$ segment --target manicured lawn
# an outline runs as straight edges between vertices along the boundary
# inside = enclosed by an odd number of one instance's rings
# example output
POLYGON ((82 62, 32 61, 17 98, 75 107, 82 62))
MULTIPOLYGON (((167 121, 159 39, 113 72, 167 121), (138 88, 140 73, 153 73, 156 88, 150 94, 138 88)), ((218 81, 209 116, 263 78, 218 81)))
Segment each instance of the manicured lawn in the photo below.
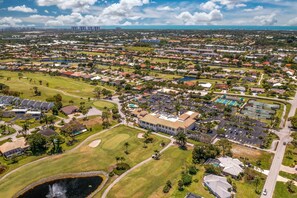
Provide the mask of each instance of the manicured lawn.
POLYGON ((151 156, 155 149, 161 149, 160 144, 162 140, 168 144, 169 140, 154 136, 154 141, 152 144, 148 144, 148 148, 144 149, 142 140, 138 139, 137 135, 140 131, 136 129, 130 128, 123 125, 110 130, 104 133, 100 133, 88 141, 81 147, 74 151, 60 155, 52 156, 42 161, 34 163, 20 169, 0 182, 0 197, 11 197, 18 191, 33 182, 43 178, 61 173, 79 172, 83 171, 102 170, 108 171, 109 167, 116 163, 115 156, 122 156, 126 158, 125 162, 129 164, 131 167, 151 156), (129 142, 130 146, 127 150, 131 153, 127 156, 124 152, 124 146, 122 142, 113 148, 105 148, 106 143, 118 135, 122 136, 127 135, 130 137, 124 142, 129 142), (101 143, 98 147, 94 148, 89 147, 88 144, 97 139, 101 139, 101 143))
POLYGON ((0 83, 3 83, 7 85, 14 91, 19 91, 22 93, 21 97, 31 99, 45 101, 46 99, 58 94, 62 95, 63 100, 63 104, 67 105, 71 99, 75 104, 78 105, 82 102, 89 102, 85 99, 89 97, 94 97, 93 91, 95 87, 81 80, 58 76, 51 76, 47 74, 39 73, 22 72, 24 76, 23 78, 18 78, 18 72, 2 71, 1 73, 4 77, 0 79, 0 83), (33 87, 37 87, 41 92, 41 96, 35 96, 33 92, 33 87), (11 77, 11 80, 7 80, 7 77, 11 77), (42 85, 38 82, 41 80, 42 81, 42 85), (30 83, 30 78, 32 80, 30 83))
POLYGON ((105 110, 106 108, 111 109, 117 106, 113 103, 101 100, 98 101, 94 102, 93 105, 94 106, 100 110, 105 110))
POLYGON ((129 51, 135 51, 144 52, 148 52, 153 51, 153 48, 149 47, 141 47, 129 46, 131 47, 127 47, 125 48, 129 51))
POLYGON ((289 166, 294 167, 297 163, 297 148, 293 148, 295 147, 291 144, 288 144, 286 148, 285 156, 284 156, 282 164, 286 166, 289 166))
MULTIPOLYGON (((209 193, 206 191, 202 185, 202 180, 200 179, 198 183, 194 183, 188 188, 181 192, 177 190, 177 183, 180 178, 180 172, 184 169, 186 165, 191 163, 191 150, 185 151, 180 149, 176 147, 171 147, 162 154, 160 160, 153 160, 132 172, 125 177, 117 184, 112 188, 107 197, 184 197, 186 193, 192 191, 197 192, 205 197, 211 197, 209 193), (173 188, 165 195, 162 190, 167 180, 171 180, 173 188)), ((203 171, 199 171, 197 177, 201 178, 203 171)))
MULTIPOLYGON (((156 161, 154 160, 131 172, 112 188, 107 197, 179 197, 185 197, 187 193, 192 192, 206 198, 214 197, 203 185, 203 179, 205 172, 204 167, 200 165, 195 166, 199 169, 197 174, 192 177, 192 185, 185 187, 183 191, 179 191, 177 184, 181 177, 181 172, 186 170, 186 166, 191 165, 192 158, 192 150, 185 151, 175 147, 171 147, 162 154, 160 160, 156 161), (163 188, 169 179, 172 183, 172 188, 167 194, 163 193, 163 188)), ((247 181, 245 177, 239 181, 233 180, 236 184, 237 188, 237 192, 236 197, 246 197, 247 194, 251 198, 256 198, 260 196, 255 192, 256 186, 253 182, 249 181, 247 181)), ((254 175, 260 176, 261 180, 258 189, 262 188, 265 181, 265 176, 259 173, 254 171, 254 175)), ((99 193, 96 197, 101 197, 99 193)))
POLYGON ((281 182, 277 182, 276 185, 274 193, 273 198, 297 198, 297 187, 292 187, 295 189, 295 193, 290 193, 287 189, 286 183, 281 182))
POLYGON ((250 148, 237 144, 232 144, 232 149, 233 157, 238 158, 240 159, 238 160, 244 161, 244 159, 254 165, 266 170, 269 170, 270 168, 271 163, 273 159, 273 154, 267 152, 254 149, 250 148), (261 165, 259 166, 257 165, 257 161, 261 161, 261 165))

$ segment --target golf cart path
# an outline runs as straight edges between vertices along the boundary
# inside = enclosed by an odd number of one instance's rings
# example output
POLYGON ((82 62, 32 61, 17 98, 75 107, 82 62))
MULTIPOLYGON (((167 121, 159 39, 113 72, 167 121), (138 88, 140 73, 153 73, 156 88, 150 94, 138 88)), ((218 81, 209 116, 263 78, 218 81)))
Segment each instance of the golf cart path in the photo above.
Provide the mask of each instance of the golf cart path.
MULTIPOLYGON (((107 187, 102 196, 102 198, 106 198, 107 195, 112 188, 114 186, 123 178, 128 174, 134 170, 138 168, 152 160, 154 159, 151 157, 149 157, 149 158, 141 162, 130 169, 121 175, 117 178, 107 187)), ((166 137, 172 141, 165 147, 159 152, 162 153, 166 150, 173 145, 174 139, 168 137, 166 137)))

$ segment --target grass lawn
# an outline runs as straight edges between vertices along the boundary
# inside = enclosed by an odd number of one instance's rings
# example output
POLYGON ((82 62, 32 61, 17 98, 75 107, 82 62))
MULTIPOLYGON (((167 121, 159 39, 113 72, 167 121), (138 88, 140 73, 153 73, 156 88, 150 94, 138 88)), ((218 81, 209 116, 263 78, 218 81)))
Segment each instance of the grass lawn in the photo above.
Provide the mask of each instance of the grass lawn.
POLYGON ((279 175, 288 179, 297 181, 297 174, 292 174, 282 171, 281 172, 280 170, 279 175))
POLYGON ((234 158, 239 158, 242 162, 245 159, 252 164, 259 167, 257 164, 257 160, 261 162, 260 168, 267 170, 269 170, 273 159, 273 154, 267 152, 254 149, 250 148, 237 144, 232 143, 232 149, 231 149, 234 158))
MULTIPOLYGON (((162 154, 160 160, 153 160, 132 172, 125 177, 117 184, 112 188, 107 197, 183 197, 189 192, 196 192, 205 197, 212 197, 208 192, 202 185, 202 180, 200 179, 197 183, 193 182, 191 186, 186 188, 181 192, 177 190, 177 183, 180 178, 180 174, 187 164, 191 164, 191 150, 185 151, 180 149, 176 147, 171 147, 162 154), (165 185, 167 180, 171 180, 173 188, 165 195, 162 190, 165 185)), ((202 179, 203 171, 199 171, 195 177, 202 179)))
POLYGON ((44 160, 26 166, 15 172, 0 182, 0 197, 11 197, 18 191, 33 182, 43 178, 61 173, 66 173, 86 171, 101 170, 109 171, 107 170, 116 163, 115 156, 122 156, 126 158, 125 162, 129 164, 131 167, 151 156, 151 155, 155 149, 161 149, 160 144, 162 140, 168 144, 169 140, 154 136, 154 141, 152 144, 148 144, 148 148, 144 149, 142 140, 138 139, 137 134, 141 131, 128 127, 122 125, 104 133, 100 133, 88 141, 80 148, 72 152, 60 155, 52 156, 44 160), (97 139, 101 139, 101 143, 98 147, 94 148, 89 147, 88 144, 97 139), (128 156, 124 152, 124 143, 128 141, 130 145, 128 149, 130 153, 128 156), (119 138, 115 138, 118 136, 125 136, 126 140, 122 140, 119 138), (107 145, 116 145, 111 148, 107 145), (111 140, 115 142, 110 143, 111 140))
POLYGON ((150 52, 154 50, 153 48, 149 47, 140 47, 130 46, 125 48, 129 51, 133 51, 146 52, 150 52))
POLYGON ((93 91, 95 87, 81 80, 77 79, 68 78, 59 76, 52 76, 45 74, 41 73, 37 73, 23 72, 24 77, 19 79, 18 72, 2 71, 1 73, 4 78, 0 78, 0 82, 5 84, 9 86, 13 91, 18 91, 22 92, 21 97, 30 99, 39 100, 45 101, 46 99, 51 97, 57 94, 61 94, 65 105, 69 103, 70 100, 73 100, 76 105, 78 105, 82 102, 89 102, 85 99, 89 97, 94 97, 93 91), (33 93, 33 89, 36 85, 41 92, 41 96, 35 96, 33 93), (7 77, 11 77, 11 80, 7 80, 7 77), (38 82, 41 80, 42 81, 42 85, 38 82), (48 88, 46 85, 48 82, 48 88), (32 80, 30 83, 30 78, 32 80))
POLYGON ((282 164, 286 166, 294 167, 297 163, 297 148, 293 148, 295 147, 291 144, 288 144, 286 148, 285 156, 284 156, 282 164))
MULTIPOLYGON (((179 191, 177 185, 178 181, 181 177, 181 173, 185 168, 186 166, 191 164, 191 154, 192 150, 185 151, 175 147, 171 147, 163 153, 160 160, 156 161, 152 161, 135 170, 129 174, 113 187, 107 197, 149 197, 153 198, 158 197, 185 197, 187 193, 192 192, 203 197, 208 198, 214 197, 203 185, 203 178, 205 171, 203 166, 197 164, 198 173, 192 177, 193 182, 190 186, 184 187, 184 191, 179 191), (172 182, 172 189, 166 194, 162 191, 168 179, 172 182)), ((236 197, 246 197, 247 194, 251 198, 256 198, 260 196, 255 192, 256 186, 253 182, 249 182, 244 177, 241 181, 234 180, 237 187, 237 192, 236 197)), ((265 180, 265 176, 256 172, 254 174, 259 176, 261 179, 260 185, 258 187, 259 190, 263 187, 265 180)), ((101 197, 99 193, 96 197, 101 197)))
POLYGON ((281 182, 277 182, 276 185, 274 193, 273 198, 297 198, 297 187, 292 187, 295 189, 295 193, 290 193, 287 189, 286 183, 281 182))
POLYGON ((114 105, 116 104, 106 101, 101 100, 94 102, 93 105, 94 106, 100 110, 102 110, 102 111, 106 109, 106 108, 111 109, 118 106, 114 105))

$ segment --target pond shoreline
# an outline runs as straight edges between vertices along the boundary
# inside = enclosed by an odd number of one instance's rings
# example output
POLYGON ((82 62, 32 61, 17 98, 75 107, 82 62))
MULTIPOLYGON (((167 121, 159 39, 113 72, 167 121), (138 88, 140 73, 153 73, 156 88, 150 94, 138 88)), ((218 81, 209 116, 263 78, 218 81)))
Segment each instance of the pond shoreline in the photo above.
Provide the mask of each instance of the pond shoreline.
POLYGON ((30 190, 38 186, 51 181, 60 179, 73 178, 81 178, 85 177, 98 176, 102 177, 102 182, 95 191, 92 192, 88 197, 90 198, 96 195, 105 185, 109 178, 109 176, 106 172, 102 171, 92 171, 88 172, 70 173, 61 174, 44 178, 32 183, 16 193, 13 197, 14 198, 16 198, 20 196, 30 190))

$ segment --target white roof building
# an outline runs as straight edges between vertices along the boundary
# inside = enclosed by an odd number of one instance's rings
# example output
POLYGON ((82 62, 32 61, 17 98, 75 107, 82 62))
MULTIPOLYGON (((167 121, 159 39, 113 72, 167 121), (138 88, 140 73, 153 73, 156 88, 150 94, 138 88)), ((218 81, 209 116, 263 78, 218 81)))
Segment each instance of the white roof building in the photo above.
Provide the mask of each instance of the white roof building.
POLYGON ((221 198, 231 198, 232 195, 231 194, 230 189, 232 189, 232 185, 228 183, 226 178, 224 177, 211 174, 210 175, 206 175, 204 178, 204 186, 205 184, 208 188, 216 197, 221 198))
POLYGON ((231 158, 232 157, 221 157, 217 159, 220 161, 220 167, 224 168, 223 169, 223 172, 236 177, 241 173, 243 172, 243 168, 242 167, 244 166, 242 162, 240 160, 231 158))

